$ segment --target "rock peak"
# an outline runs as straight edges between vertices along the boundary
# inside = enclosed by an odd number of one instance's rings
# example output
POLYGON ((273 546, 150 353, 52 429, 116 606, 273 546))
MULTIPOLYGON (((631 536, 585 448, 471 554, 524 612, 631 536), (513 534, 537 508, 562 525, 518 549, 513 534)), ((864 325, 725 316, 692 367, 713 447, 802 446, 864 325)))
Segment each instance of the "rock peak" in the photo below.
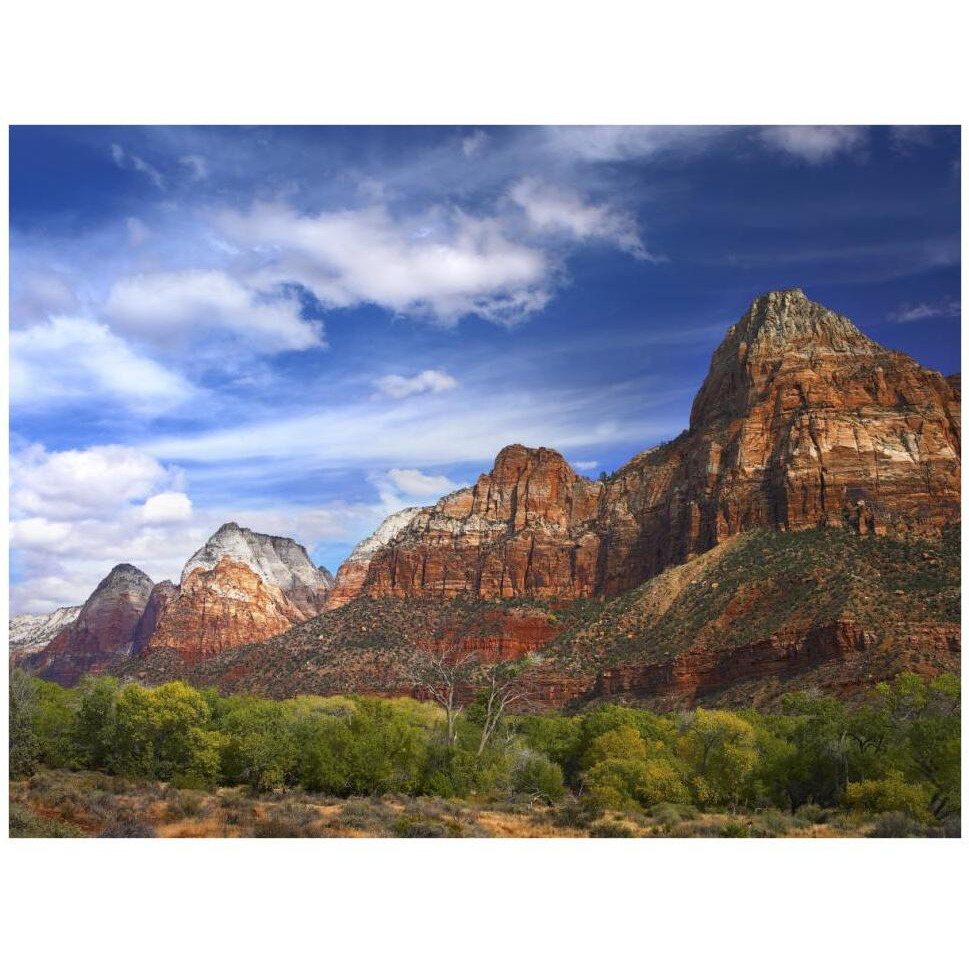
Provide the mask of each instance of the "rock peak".
POLYGON ((496 475, 515 473, 529 466, 544 465, 556 465, 572 470, 563 456, 553 449, 542 447, 534 448, 519 444, 511 444, 503 448, 496 456, 491 474, 496 475))
POLYGON ((746 412, 758 385, 779 368, 796 366, 812 371, 821 359, 870 357, 888 352, 859 330, 851 320, 808 298, 800 288, 770 291, 755 298, 737 324, 731 326, 712 358, 708 374, 694 402, 690 425, 693 431, 718 420, 740 416, 746 412))
POLYGON ((814 349, 829 349, 839 352, 876 352, 882 349, 865 335, 847 318, 808 298, 800 288, 770 291, 754 299, 741 320, 729 330, 724 342, 733 351, 742 348, 741 352, 755 347, 785 350, 808 344, 814 349))

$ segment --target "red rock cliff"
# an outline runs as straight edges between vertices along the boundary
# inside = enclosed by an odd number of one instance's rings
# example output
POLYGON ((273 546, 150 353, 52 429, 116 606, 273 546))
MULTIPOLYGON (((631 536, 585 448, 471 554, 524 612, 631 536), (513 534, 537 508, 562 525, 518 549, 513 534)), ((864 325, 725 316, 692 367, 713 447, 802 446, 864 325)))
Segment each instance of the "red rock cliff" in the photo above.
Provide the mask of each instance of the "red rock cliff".
POLYGON ((671 443, 636 456, 605 484, 578 477, 556 451, 512 445, 499 454, 493 469, 475 484, 416 512, 384 542, 373 542, 333 591, 331 604, 342 604, 361 591, 372 595, 570 598, 621 592, 741 531, 761 527, 793 529, 823 525, 851 527, 869 533, 931 529, 960 517, 960 454, 959 384, 871 341, 847 319, 808 299, 799 289, 759 296, 714 353, 710 370, 694 402, 689 430, 671 443))
POLYGON ((29 660, 31 669, 39 675, 67 686, 73 685, 84 672, 100 672, 112 663, 131 654, 134 631, 149 599, 153 586, 151 579, 143 572, 128 563, 114 567, 88 599, 74 622, 65 628, 41 651, 29 660))

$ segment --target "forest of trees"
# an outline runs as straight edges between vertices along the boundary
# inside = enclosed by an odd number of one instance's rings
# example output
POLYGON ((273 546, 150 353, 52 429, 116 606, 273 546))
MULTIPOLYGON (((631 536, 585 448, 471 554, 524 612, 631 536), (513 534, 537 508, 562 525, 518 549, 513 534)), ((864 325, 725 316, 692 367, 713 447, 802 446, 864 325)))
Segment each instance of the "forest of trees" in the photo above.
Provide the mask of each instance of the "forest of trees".
POLYGON ((514 683, 494 677, 463 707, 444 689, 436 702, 365 697, 301 697, 279 701, 200 690, 178 681, 151 688, 88 676, 71 690, 13 671, 10 687, 10 767, 12 778, 26 777, 42 767, 101 771, 126 777, 166 781, 178 787, 202 789, 243 785, 255 793, 296 787, 337 796, 399 794, 553 804, 568 799, 578 809, 634 810, 667 803, 714 811, 796 810, 809 803, 873 816, 893 812, 926 826, 952 825, 960 810, 960 680, 947 674, 930 681, 909 673, 874 688, 864 702, 848 704, 827 696, 792 693, 783 698, 782 712, 697 710, 664 715, 618 705, 602 705, 582 714, 509 715, 514 683))

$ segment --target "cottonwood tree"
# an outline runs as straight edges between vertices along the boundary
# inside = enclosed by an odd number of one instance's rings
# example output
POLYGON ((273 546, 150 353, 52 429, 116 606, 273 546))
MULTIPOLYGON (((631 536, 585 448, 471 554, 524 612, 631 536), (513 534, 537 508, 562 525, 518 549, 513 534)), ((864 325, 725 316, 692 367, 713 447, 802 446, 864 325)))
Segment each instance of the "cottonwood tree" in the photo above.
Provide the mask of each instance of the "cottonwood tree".
POLYGON ((410 683, 444 711, 446 720, 446 747, 451 748, 456 740, 456 719, 463 705, 462 687, 470 682, 478 666, 476 655, 452 643, 437 645, 416 651, 409 661, 407 673, 410 683))
POLYGON ((510 707, 529 698, 532 692, 522 678, 522 674, 527 664, 522 661, 498 663, 489 668, 484 675, 484 684, 480 694, 480 700, 483 711, 482 731, 476 755, 480 757, 497 732, 500 725, 510 707))

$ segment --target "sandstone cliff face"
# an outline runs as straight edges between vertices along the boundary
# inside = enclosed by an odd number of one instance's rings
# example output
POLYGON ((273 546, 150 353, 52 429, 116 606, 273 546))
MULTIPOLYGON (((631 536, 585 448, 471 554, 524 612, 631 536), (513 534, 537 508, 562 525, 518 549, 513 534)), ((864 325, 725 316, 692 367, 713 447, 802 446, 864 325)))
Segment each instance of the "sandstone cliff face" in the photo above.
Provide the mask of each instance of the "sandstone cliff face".
POLYGON ((153 587, 145 608, 134 630, 132 645, 132 655, 138 655, 147 647, 156 630, 159 621, 170 600, 176 596, 179 588, 167 579, 153 587))
POLYGON ((166 648, 179 650, 185 661, 191 663, 203 657, 250 642, 263 640, 284 631, 304 618, 300 607, 291 602, 277 586, 266 582, 248 566, 225 556, 212 569, 194 568, 183 581, 177 592, 167 598, 160 610, 145 648, 149 650, 166 648))
POLYGON ((114 568, 87 600, 74 622, 60 631, 49 644, 28 662, 32 670, 45 677, 65 685, 73 685, 84 672, 100 672, 112 663, 131 654, 134 631, 149 599, 153 583, 145 573, 129 564, 121 564, 114 568))
POLYGON ((327 570, 315 567, 303 547, 290 539, 256 533, 233 522, 222 526, 186 563, 179 586, 156 587, 135 639, 137 652, 162 648, 179 650, 186 662, 257 640, 266 639, 318 614, 323 608, 334 579, 327 570))
POLYGON ((714 353, 710 371, 694 403, 689 430, 674 441, 638 455, 603 484, 578 477, 557 452, 514 445, 501 451, 492 470, 474 484, 411 516, 408 522, 339 577, 332 602, 342 604, 361 592, 372 595, 572 598, 620 593, 742 531, 758 528, 848 527, 868 534, 931 530, 960 517, 960 384, 874 343, 845 318, 811 301, 798 289, 759 297, 714 353))
POLYGON ((334 609, 344 605, 360 593, 366 580, 371 560, 374 554, 387 545, 409 524, 421 509, 416 507, 410 507, 397 512, 387 517, 373 534, 359 542, 348 557, 339 567, 335 581, 327 600, 326 609, 334 609))
POLYGON ((60 607, 49 614, 36 615, 22 614, 10 618, 8 626, 9 636, 10 655, 27 656, 37 652, 43 648, 65 627, 71 624, 78 616, 81 610, 81 606, 60 607))
POLYGON ((495 599, 529 595, 583 596, 593 593, 598 538, 591 532, 600 503, 602 486, 577 476, 557 451, 512 445, 501 451, 490 474, 482 474, 475 485, 442 498, 433 508, 419 509, 393 539, 373 552, 363 587, 372 595, 436 595, 446 597, 469 595, 495 599))
POLYGON ((327 569, 315 567, 304 547, 289 538, 261 534, 239 526, 234 521, 223 525, 187 562, 182 573, 182 584, 196 569, 211 570, 224 558, 244 564, 268 585, 275 586, 283 592, 300 619, 307 619, 319 613, 325 604, 334 579, 327 569))

